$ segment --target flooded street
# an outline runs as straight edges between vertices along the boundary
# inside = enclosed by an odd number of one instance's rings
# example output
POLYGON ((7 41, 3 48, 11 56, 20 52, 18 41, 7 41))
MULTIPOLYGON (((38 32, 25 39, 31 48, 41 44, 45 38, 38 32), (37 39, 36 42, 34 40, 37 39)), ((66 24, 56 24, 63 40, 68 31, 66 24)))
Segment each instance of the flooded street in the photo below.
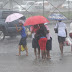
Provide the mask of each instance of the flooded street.
MULTIPOLYGON (((65 46, 64 49, 64 54, 62 58, 60 55, 60 53, 59 46, 57 38, 57 34, 54 33, 54 25, 47 25, 49 26, 52 37, 52 41, 53 39, 52 43, 51 58, 50 60, 45 60, 44 62, 41 58, 36 60, 35 61, 34 52, 32 46, 31 40, 32 42, 31 38, 28 38, 27 41, 28 48, 29 54, 29 56, 26 56, 25 53, 26 53, 25 51, 21 53, 21 56, 16 56, 16 55, 18 52, 18 45, 20 38, 20 36, 15 37, 17 38, 12 38, 6 37, 5 40, 0 42, 0 72, 72 72, 72 67, 71 69, 72 65, 72 60, 71 47, 69 46, 65 46)), ((68 34, 69 34, 69 24, 67 24, 68 34)), ((67 36, 69 37, 69 35, 67 36)))

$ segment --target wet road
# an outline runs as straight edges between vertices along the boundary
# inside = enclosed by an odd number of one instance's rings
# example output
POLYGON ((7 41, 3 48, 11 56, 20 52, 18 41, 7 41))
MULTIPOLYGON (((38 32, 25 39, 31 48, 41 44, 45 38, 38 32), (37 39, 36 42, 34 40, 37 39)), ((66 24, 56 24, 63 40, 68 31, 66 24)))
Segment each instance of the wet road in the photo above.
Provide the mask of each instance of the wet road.
MULTIPOLYGON (((31 38, 28 38, 27 41, 28 48, 29 52, 29 56, 27 57, 25 54, 25 52, 20 53, 23 55, 19 56, 16 56, 16 55, 18 52, 18 45, 20 38, 20 36, 17 37, 12 39, 8 37, 6 37, 4 41, 0 42, 0 72, 69 72, 67 71, 72 72, 72 67, 71 69, 72 65, 72 57, 71 50, 70 46, 64 47, 64 54, 63 59, 60 55, 60 52, 57 40, 57 36, 54 32, 53 27, 54 29, 54 25, 48 25, 50 29, 50 30, 53 40, 51 55, 51 59, 50 60, 46 60, 43 62, 41 58, 36 60, 35 61, 33 50, 31 46, 31 38)), ((68 32, 69 34, 69 26, 67 23, 68 32)))

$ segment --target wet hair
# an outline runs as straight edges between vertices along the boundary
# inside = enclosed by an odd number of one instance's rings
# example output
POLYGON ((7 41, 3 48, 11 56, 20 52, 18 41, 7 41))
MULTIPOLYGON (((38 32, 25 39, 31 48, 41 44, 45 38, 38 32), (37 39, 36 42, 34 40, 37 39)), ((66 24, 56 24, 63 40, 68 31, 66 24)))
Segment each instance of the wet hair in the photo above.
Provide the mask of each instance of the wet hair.
POLYGON ((41 31, 42 29, 46 35, 48 32, 44 24, 43 23, 40 27, 41 31))
POLYGON ((34 28, 37 28, 38 26, 39 25, 34 25, 34 28))
POLYGON ((58 20, 60 22, 63 20, 58 20))
POLYGON ((24 16, 19 19, 23 20, 26 20, 26 17, 24 16))
POLYGON ((43 22, 43 24, 39 24, 40 27, 45 25, 44 24, 43 22))

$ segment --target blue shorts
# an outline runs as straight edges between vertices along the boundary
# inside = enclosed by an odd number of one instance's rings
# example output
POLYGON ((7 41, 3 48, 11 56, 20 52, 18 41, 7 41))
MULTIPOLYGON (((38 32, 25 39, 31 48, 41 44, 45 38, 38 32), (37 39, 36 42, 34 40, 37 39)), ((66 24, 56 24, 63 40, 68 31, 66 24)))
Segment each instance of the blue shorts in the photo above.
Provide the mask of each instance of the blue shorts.
POLYGON ((47 51, 52 50, 52 38, 49 39, 51 40, 47 40, 46 47, 46 49, 47 51))
POLYGON ((26 38, 27 37, 24 37, 20 39, 19 45, 27 46, 25 45, 27 45, 26 38))

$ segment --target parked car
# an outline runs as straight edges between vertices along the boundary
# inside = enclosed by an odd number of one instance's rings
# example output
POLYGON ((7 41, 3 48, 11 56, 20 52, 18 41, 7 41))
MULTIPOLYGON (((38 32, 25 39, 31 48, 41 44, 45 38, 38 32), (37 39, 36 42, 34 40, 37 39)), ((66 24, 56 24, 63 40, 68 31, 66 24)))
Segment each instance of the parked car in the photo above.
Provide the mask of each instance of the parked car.
POLYGON ((22 8, 18 5, 16 5, 13 7, 13 11, 21 11, 22 8))
POLYGON ((24 10, 26 11, 26 10, 30 12, 34 9, 34 7, 35 1, 25 1, 24 0, 23 5, 20 6, 23 7, 24 10))
POLYGON ((21 12, 26 10, 22 7, 23 6, 18 5, 16 5, 13 7, 13 11, 18 11, 21 12))
POLYGON ((72 8, 72 0, 67 0, 64 2, 65 3, 61 5, 61 8, 72 8))
POLYGON ((15 11, 8 11, 4 10, 6 11, 0 11, 0 40, 2 40, 6 37, 4 36, 10 36, 11 37, 19 35, 20 33, 19 34, 16 30, 15 24, 17 24, 19 28, 19 20, 16 20, 12 22, 6 23, 5 22, 6 17, 11 14, 14 13, 18 13, 15 11))
MULTIPOLYGON (((53 7, 48 1, 44 1, 44 7, 45 11, 47 11, 53 8, 53 7)), ((35 3, 35 6, 42 7, 43 9, 43 1, 39 1, 35 3)))

